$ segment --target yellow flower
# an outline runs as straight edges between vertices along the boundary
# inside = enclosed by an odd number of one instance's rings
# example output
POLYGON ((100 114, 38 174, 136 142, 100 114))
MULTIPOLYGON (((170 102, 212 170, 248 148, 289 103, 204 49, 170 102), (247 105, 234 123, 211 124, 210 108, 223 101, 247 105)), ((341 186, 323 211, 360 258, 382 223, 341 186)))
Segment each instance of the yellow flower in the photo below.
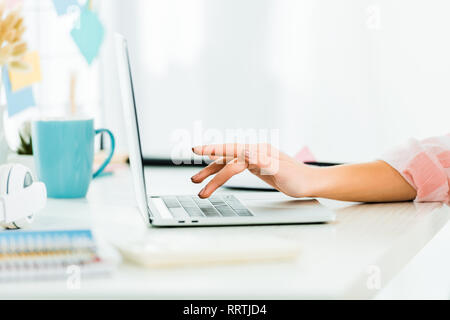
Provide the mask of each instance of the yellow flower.
POLYGON ((0 0, 0 67, 6 65, 11 70, 26 70, 30 67, 22 60, 23 56, 28 50, 26 42, 22 41, 22 37, 26 29, 23 23, 24 21, 20 13, 20 8, 7 12, 5 9, 5 1, 0 0))

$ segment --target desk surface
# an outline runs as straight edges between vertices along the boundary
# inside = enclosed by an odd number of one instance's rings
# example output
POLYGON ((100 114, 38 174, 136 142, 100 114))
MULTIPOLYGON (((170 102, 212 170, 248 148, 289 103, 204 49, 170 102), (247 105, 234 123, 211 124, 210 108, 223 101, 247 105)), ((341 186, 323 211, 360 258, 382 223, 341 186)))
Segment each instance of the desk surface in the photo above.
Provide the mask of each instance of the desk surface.
MULTIPOLYGON (((450 217, 450 207, 434 204, 397 203, 393 204, 354 204, 325 200, 320 201, 337 212, 337 219, 334 223, 322 225, 307 225, 165 229, 147 228, 135 205, 130 173, 128 168, 122 168, 112 177, 104 177, 93 181, 87 198, 80 200, 50 200, 46 209, 37 216, 32 229, 92 228, 100 239, 106 241, 117 238, 130 239, 160 233, 168 234, 172 233, 192 235, 198 234, 216 236, 251 235, 255 234, 274 235, 297 242, 302 249, 297 261, 203 267, 191 267, 171 269, 146 269, 123 262, 110 278, 83 279, 80 289, 70 290, 64 281, 11 284, 0 285, 0 298, 76 298, 177 299, 232 299, 354 298, 373 298, 378 292, 377 287, 367 286, 371 276, 378 272, 381 276, 381 289, 408 264, 447 223, 450 217)), ((160 194, 196 194, 200 187, 191 184, 189 178, 195 172, 196 168, 152 168, 146 171, 150 184, 150 192, 160 194)), ((224 189, 224 193, 233 193, 244 199, 259 198, 285 198, 282 194, 273 192, 232 191, 224 189)))

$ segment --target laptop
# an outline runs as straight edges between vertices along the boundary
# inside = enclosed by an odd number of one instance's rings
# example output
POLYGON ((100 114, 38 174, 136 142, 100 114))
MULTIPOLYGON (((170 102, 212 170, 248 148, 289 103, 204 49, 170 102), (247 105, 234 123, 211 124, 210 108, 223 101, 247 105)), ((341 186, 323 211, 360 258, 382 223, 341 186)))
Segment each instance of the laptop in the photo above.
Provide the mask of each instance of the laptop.
POLYGON ((316 200, 298 200, 286 201, 254 200, 242 199, 232 194, 222 194, 218 193, 207 199, 202 199, 195 195, 148 195, 145 180, 138 117, 131 70, 130 58, 126 39, 121 35, 117 34, 115 39, 122 104, 129 146, 131 169, 135 193, 139 209, 145 220, 150 226, 161 227, 225 226, 244 225, 324 223, 335 220, 335 213, 322 205, 316 200))

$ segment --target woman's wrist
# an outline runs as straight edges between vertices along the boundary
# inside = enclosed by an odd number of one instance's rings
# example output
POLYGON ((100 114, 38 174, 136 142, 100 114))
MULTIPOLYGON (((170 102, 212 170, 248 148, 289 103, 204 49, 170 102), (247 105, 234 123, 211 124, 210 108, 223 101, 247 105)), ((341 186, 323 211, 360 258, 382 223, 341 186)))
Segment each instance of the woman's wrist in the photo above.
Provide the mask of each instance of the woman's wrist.
POLYGON ((320 167, 316 167, 308 165, 302 163, 299 167, 297 180, 299 184, 298 187, 298 193, 297 198, 311 198, 320 197, 321 191, 321 185, 323 185, 323 175, 320 167))

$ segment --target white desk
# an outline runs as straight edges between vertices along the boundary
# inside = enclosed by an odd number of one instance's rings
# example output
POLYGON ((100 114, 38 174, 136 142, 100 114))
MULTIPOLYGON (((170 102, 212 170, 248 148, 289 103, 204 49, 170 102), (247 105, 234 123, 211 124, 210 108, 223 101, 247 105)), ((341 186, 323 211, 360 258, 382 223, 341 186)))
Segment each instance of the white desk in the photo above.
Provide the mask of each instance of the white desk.
MULTIPOLYGON (((416 205, 412 203, 384 204, 347 204, 331 201, 322 201, 337 212, 337 222, 324 225, 313 225, 163 229, 147 228, 136 208, 129 170, 126 168, 115 173, 114 177, 103 177, 93 182, 87 200, 50 200, 46 209, 36 219, 33 229, 92 228, 101 239, 106 241, 119 237, 130 239, 154 233, 200 234, 213 236, 222 235, 231 236, 236 235, 269 234, 291 239, 301 245, 302 250, 296 262, 271 263, 170 269, 145 269, 126 263, 121 264, 116 272, 109 278, 83 280, 79 290, 68 290, 65 281, 7 284, 0 285, 0 298, 97 298, 156 299, 193 298, 208 299, 273 298, 277 299, 302 298, 340 298, 407 297, 415 283, 407 279, 420 277, 429 286, 434 281, 441 286, 438 296, 420 291, 423 286, 415 288, 426 297, 448 298, 450 290, 450 278, 446 276, 449 264, 450 240, 450 207, 433 204, 416 205), (374 277, 379 270, 381 288, 368 288, 367 283, 370 276, 374 277), (446 250, 444 255, 435 254, 436 250, 446 250), (432 266, 441 266, 438 270, 432 266)), ((186 194, 198 192, 199 187, 191 184, 189 178, 197 170, 192 168, 152 168, 150 176, 150 192, 162 194, 186 194)), ((224 189, 220 192, 235 193, 242 198, 270 197, 276 199, 284 196, 278 193, 232 191, 224 189)))

